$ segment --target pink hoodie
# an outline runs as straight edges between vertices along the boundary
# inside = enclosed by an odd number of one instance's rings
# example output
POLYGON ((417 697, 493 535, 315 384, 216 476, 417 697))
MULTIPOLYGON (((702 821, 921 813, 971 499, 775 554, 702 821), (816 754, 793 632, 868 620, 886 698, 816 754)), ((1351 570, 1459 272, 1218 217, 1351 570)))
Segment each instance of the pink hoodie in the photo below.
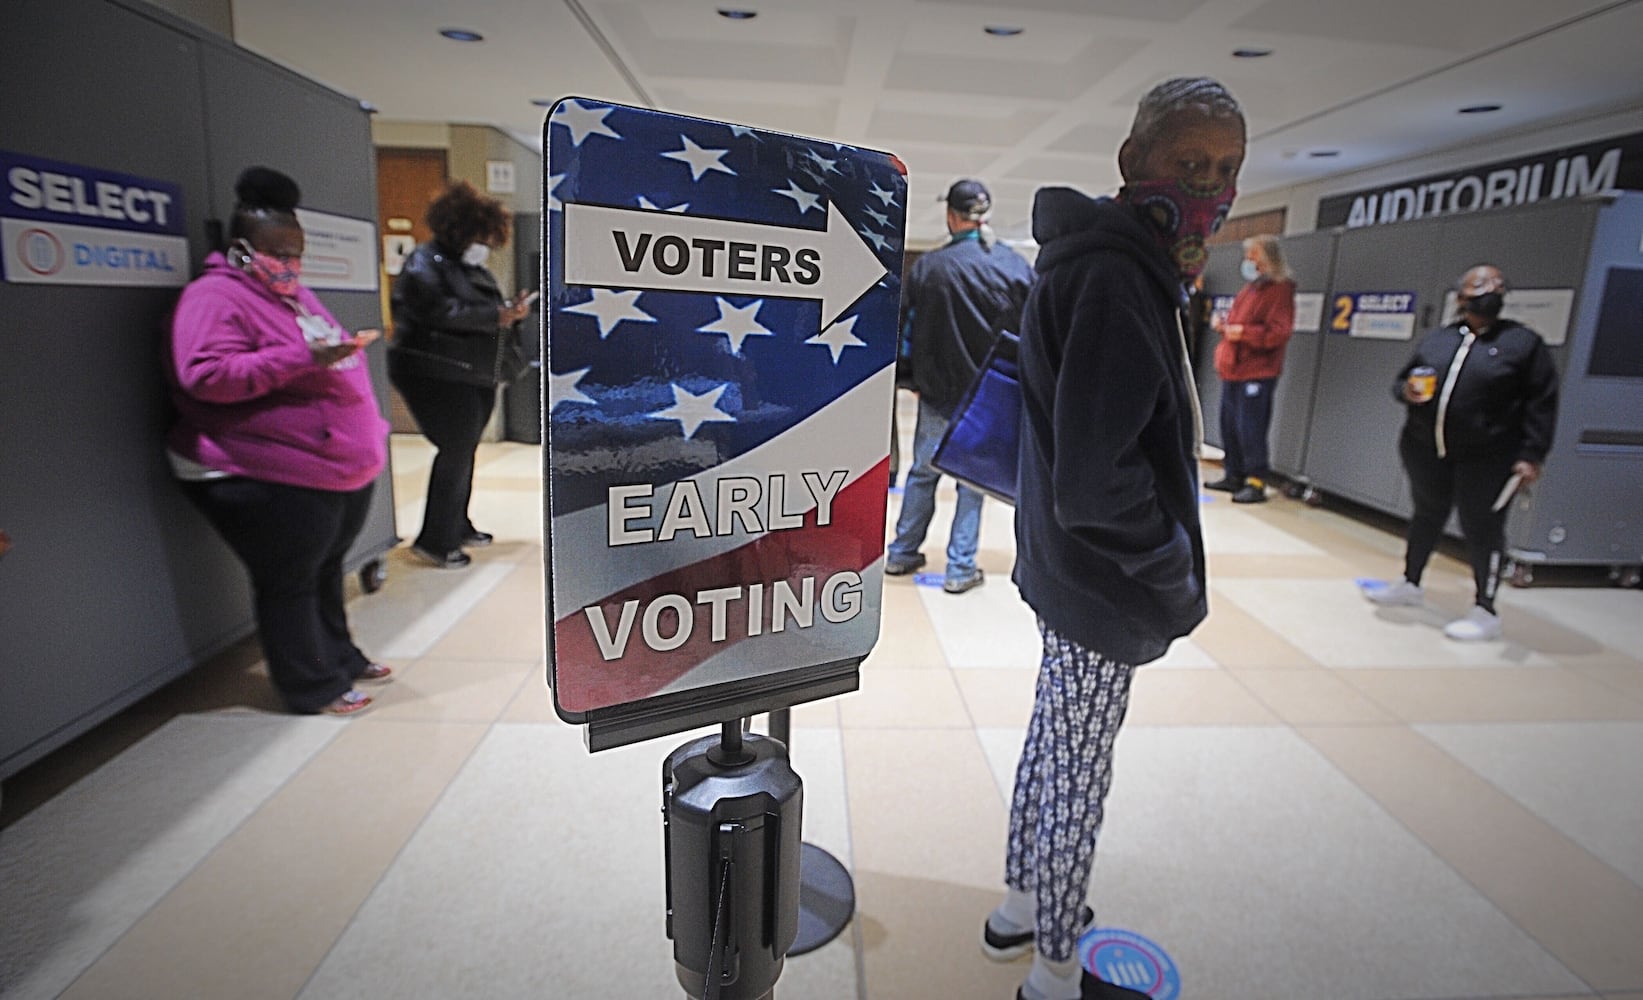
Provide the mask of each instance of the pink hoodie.
MULTIPOLYGON (((184 289, 174 315, 170 347, 174 378, 172 397, 181 417, 168 436, 169 449, 202 465, 249 478, 331 491, 353 491, 371 482, 384 467, 388 424, 381 416, 362 354, 353 366, 335 370, 315 363, 291 308, 216 252, 207 259, 205 272, 184 289)), ((308 289, 299 287, 298 298, 311 313, 337 323, 308 289)))

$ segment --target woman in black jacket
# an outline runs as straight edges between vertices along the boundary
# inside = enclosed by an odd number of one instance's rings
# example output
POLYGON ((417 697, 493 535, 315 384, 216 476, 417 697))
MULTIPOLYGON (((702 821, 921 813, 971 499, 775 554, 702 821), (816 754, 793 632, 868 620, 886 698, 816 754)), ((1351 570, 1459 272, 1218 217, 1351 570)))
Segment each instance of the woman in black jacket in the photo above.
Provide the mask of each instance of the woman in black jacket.
POLYGON ((1364 586, 1365 598, 1382 605, 1420 605, 1425 598, 1419 581, 1453 507, 1457 509, 1476 583, 1476 604, 1466 615, 1444 627, 1447 637, 1464 642, 1500 638, 1502 625, 1493 605, 1504 551, 1504 524, 1508 505, 1500 499, 1538 479, 1552 440, 1558 396, 1556 369, 1546 345, 1532 329, 1500 316, 1507 284, 1498 268, 1481 264, 1467 271, 1456 287, 1460 320, 1427 334, 1394 383, 1393 393, 1409 410, 1398 448, 1410 480, 1415 510, 1409 526, 1404 580, 1364 586))
POLYGON ((426 217, 435 238, 417 247, 407 258, 391 293, 395 335, 389 350, 389 375, 423 432, 437 449, 430 475, 423 524, 411 551, 426 562, 445 568, 465 567, 471 560, 462 547, 489 545, 492 536, 475 528, 468 514, 476 450, 495 403, 495 388, 516 378, 526 365, 516 325, 528 314, 534 295, 523 293, 506 302, 493 275, 483 264, 490 250, 505 243, 509 233, 508 216, 499 201, 482 196, 468 182, 458 181, 431 204, 426 217))

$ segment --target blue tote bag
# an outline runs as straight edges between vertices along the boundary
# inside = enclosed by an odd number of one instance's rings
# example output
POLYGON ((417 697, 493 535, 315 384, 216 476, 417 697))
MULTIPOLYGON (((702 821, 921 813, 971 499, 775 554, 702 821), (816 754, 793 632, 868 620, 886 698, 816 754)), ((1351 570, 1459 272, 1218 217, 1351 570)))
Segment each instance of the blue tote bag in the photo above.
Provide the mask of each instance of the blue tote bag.
POLYGON ((1001 332, 984 360, 976 378, 958 405, 932 460, 935 469, 1012 506, 1016 503, 1019 435, 1022 400, 1018 369, 1018 337, 1009 331, 1001 332))

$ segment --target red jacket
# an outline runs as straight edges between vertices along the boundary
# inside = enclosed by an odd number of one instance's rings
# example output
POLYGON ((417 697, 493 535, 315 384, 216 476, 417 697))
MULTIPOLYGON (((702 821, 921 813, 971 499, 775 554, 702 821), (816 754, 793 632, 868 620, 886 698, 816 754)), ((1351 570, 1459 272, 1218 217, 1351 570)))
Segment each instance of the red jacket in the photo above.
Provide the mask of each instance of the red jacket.
POLYGON ((1277 281, 1261 278, 1244 286, 1236 296, 1223 324, 1243 324, 1242 340, 1232 341, 1223 334, 1215 352, 1215 364, 1218 375, 1225 381, 1245 381, 1277 377, 1281 373, 1285 349, 1293 329, 1295 285, 1293 281, 1277 281))

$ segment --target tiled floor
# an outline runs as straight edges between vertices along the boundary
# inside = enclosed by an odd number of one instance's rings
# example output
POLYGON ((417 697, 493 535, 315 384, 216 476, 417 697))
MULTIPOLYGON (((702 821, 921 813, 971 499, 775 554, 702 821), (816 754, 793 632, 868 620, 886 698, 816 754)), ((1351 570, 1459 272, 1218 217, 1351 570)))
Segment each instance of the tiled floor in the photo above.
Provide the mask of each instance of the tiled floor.
MULTIPOLYGON (((1544 586, 1505 594, 1506 641, 1469 647, 1445 641, 1438 627, 1467 602, 1469 579, 1458 562, 1440 557, 1428 581, 1434 611, 1373 609, 1356 595, 1353 578, 1397 572, 1402 539, 1366 523, 1278 498, 1261 508, 1234 507, 1217 495, 1204 505, 1213 594, 1211 620, 1138 676, 1090 896, 1102 922, 1156 941, 1177 963, 1187 1000, 1643 1000, 1643 592, 1544 586)), ((13 998, 680 997, 663 915, 658 764, 684 735, 589 756, 578 731, 555 719, 543 681, 539 449, 505 443, 483 447, 473 516, 499 539, 464 572, 425 569, 392 552, 386 588, 350 604, 361 645, 400 668, 375 711, 352 721, 277 714, 248 642, 8 782, 0 850, 0 996, 13 998)), ((957 598, 902 577, 886 583, 882 636, 854 694, 795 709, 792 758, 805 783, 805 835, 852 868, 860 906, 837 941, 788 963, 775 992, 784 1000, 956 1000, 1011 997, 1027 965, 987 963, 973 942, 999 892, 1009 786, 1030 708, 1037 648, 1033 621, 1007 580, 1013 555, 1009 508, 988 504, 981 557, 988 585, 957 598)), ((429 452, 418 438, 394 439, 399 534, 415 533, 429 452)), ((951 504, 944 502, 925 550, 938 571, 951 504)))

